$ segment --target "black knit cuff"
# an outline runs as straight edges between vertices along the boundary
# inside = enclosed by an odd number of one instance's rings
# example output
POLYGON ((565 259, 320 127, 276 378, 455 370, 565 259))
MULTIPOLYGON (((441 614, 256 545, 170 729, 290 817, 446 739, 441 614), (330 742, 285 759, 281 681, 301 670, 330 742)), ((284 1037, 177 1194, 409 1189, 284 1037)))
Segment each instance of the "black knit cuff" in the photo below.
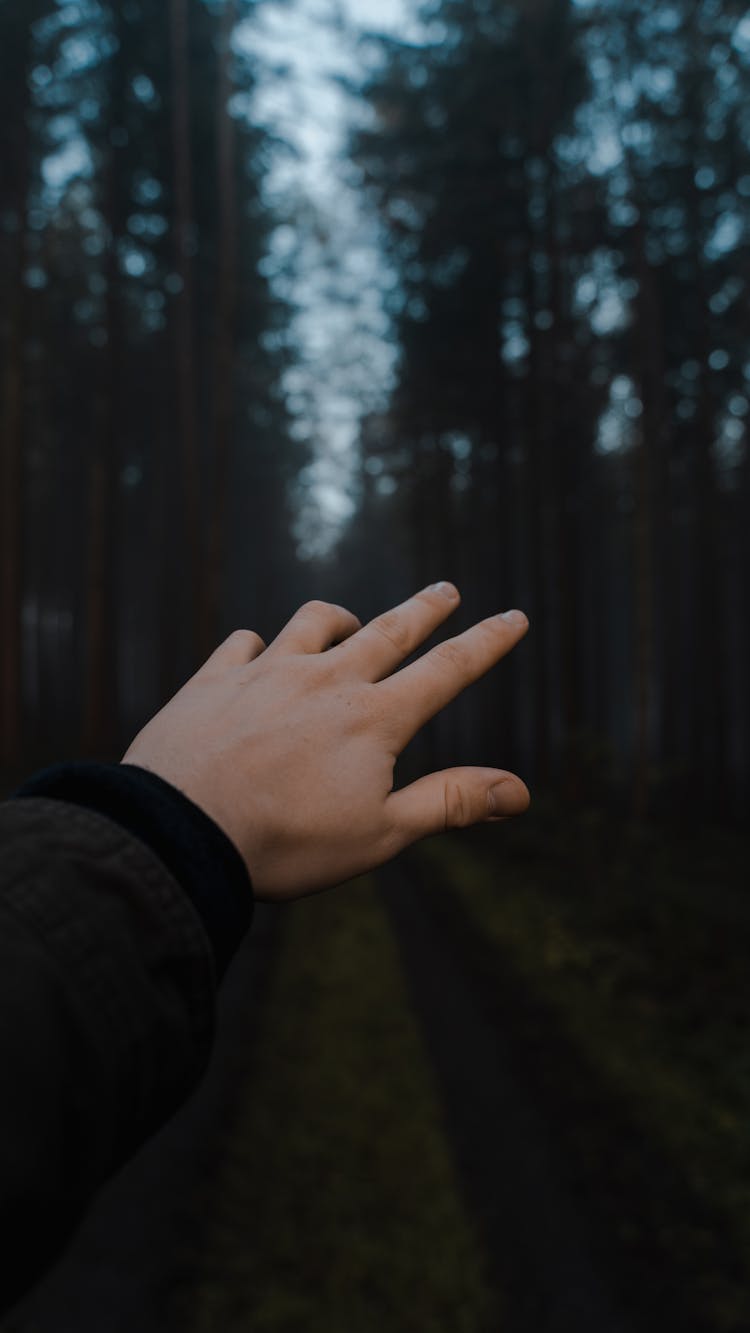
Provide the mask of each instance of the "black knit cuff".
POLYGON ((114 820, 152 848, 187 893, 200 916, 213 948, 218 981, 222 978, 252 920, 254 902, 251 882, 246 866, 234 844, 210 816, 170 782, 139 766, 82 761, 61 762, 39 771, 10 794, 9 799, 42 796, 85 806, 114 820))

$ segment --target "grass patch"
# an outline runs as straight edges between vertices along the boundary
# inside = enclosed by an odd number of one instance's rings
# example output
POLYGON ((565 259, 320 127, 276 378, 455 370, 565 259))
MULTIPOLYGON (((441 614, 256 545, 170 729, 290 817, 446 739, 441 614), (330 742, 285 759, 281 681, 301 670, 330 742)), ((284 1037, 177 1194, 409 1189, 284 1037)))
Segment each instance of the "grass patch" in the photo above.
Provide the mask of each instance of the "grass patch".
POLYGON ((442 1126, 433 1081, 405 990, 395 943, 370 880, 358 880, 345 888, 285 907, 285 933, 251 1082, 244 1091, 213 1201, 199 1278, 185 1305, 190 1333, 254 1329, 253 1333, 439 1333, 474 1333, 499 1326, 476 1239, 465 1213, 442 1126))

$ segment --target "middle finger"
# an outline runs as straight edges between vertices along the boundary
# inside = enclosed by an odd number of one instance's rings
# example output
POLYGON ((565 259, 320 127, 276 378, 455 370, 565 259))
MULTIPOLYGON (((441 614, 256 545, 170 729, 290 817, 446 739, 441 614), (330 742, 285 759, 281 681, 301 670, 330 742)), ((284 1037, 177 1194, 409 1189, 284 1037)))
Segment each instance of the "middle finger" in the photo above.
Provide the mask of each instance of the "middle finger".
POLYGON ((459 606, 460 596, 453 584, 441 582, 424 589, 403 603, 375 618, 335 650, 339 659, 345 658, 358 675, 372 682, 380 681, 387 676, 427 638, 459 606))

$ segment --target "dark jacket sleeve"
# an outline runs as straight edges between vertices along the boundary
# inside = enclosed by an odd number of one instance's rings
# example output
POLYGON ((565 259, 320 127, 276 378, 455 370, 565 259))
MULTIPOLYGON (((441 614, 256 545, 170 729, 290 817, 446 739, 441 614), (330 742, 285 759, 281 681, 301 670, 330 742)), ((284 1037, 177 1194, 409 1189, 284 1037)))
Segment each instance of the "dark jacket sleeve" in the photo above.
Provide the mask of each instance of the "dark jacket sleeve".
POLYGON ((136 766, 77 763, 45 769, 0 804, 0 1231, 0 1313, 16 1302, 56 1258, 96 1190, 182 1105, 207 1067, 213 1041, 217 985, 252 919, 252 887, 240 854, 214 821, 172 785, 136 766))

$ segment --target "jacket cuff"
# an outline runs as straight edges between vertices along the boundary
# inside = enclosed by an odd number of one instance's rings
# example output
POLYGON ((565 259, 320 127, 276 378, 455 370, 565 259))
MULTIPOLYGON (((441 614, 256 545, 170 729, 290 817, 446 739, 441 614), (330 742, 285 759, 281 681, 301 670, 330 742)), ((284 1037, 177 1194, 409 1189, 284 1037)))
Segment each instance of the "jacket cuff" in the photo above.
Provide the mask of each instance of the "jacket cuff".
POLYGON ((218 981, 222 978, 252 920, 254 900, 250 876, 237 848, 215 821, 179 789, 150 771, 131 764, 114 764, 80 760, 59 763, 39 771, 9 795, 8 800, 38 796, 82 805, 112 819, 152 849, 185 890, 201 918, 213 949, 218 981))

